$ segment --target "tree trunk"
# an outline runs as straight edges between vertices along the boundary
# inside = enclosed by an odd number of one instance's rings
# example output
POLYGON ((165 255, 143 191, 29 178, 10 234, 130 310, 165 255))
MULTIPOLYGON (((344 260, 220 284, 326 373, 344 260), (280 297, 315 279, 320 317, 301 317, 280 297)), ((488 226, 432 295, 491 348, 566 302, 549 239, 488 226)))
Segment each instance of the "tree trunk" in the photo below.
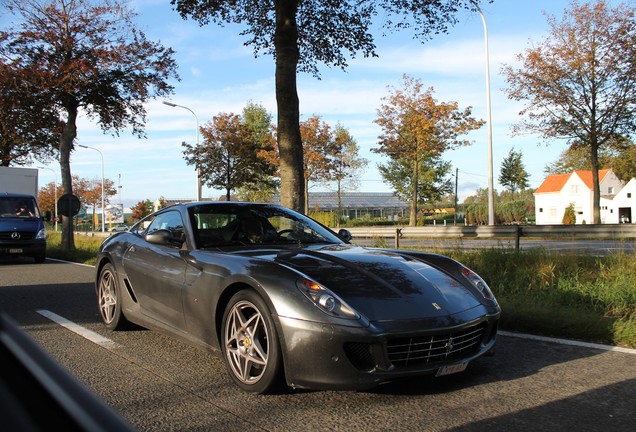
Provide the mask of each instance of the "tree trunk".
POLYGON ((342 209, 342 205, 341 186, 341 182, 338 178, 337 183, 337 190, 338 210, 336 224, 336 228, 340 228, 341 217, 342 209))
POLYGON ((597 141, 596 136, 592 136, 590 141, 591 163, 592 169, 593 191, 593 224, 601 224, 600 211, 600 193, 599 170, 598 149, 598 145, 597 141))
POLYGON ((410 226, 417 226, 417 214, 418 192, 418 176, 419 172, 418 168, 419 162, 417 157, 415 157, 413 164, 412 199, 410 213, 410 226))
MULTIPOLYGON (((60 138, 60 149, 59 147, 61 178, 63 190, 63 194, 73 194, 72 183, 72 178, 70 166, 70 156, 73 146, 73 142, 77 135, 77 130, 76 123, 78 106, 76 102, 67 106, 67 111, 68 117, 60 138)), ((62 216, 61 250, 66 251, 71 251, 75 250, 73 224, 73 217, 62 216)))
POLYGON ((304 187, 304 192, 303 190, 304 198, 304 206, 303 210, 305 214, 309 214, 309 198, 308 194, 309 184, 308 185, 309 181, 308 177, 303 179, 304 187))
POLYGON ((278 143, 280 159, 281 199, 282 205, 300 212, 305 211, 305 203, 303 173, 303 151, 299 123, 299 100, 297 92, 297 67, 299 59, 298 36, 296 18, 298 0, 280 0, 276 2, 276 27, 274 40, 276 55, 276 91, 278 122, 278 143))

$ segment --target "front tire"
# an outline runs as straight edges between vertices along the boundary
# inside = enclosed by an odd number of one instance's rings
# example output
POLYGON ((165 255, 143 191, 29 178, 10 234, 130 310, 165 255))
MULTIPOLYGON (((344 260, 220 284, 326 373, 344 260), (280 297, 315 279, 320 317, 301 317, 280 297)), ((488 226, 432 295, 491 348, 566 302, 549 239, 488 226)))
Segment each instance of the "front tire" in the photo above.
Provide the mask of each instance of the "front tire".
POLYGON ((121 298, 121 294, 116 273, 111 263, 106 263, 102 269, 99 275, 97 291, 98 303, 100 314, 104 325, 109 329, 114 331, 127 329, 131 326, 129 322, 125 317, 122 311, 121 298))
POLYGON ((280 389, 282 382, 282 359, 277 332, 267 306, 258 294, 250 290, 243 290, 233 296, 227 306, 223 317, 222 334, 222 348, 225 362, 231 378, 242 390, 253 393, 263 394, 276 392, 280 389))

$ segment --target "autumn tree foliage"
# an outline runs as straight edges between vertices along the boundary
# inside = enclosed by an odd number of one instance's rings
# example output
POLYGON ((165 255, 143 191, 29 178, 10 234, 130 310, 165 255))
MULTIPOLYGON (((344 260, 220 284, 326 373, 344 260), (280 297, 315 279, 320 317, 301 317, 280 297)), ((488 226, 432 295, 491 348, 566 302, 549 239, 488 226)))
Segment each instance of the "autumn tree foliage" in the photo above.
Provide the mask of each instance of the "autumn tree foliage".
POLYGON ((139 201, 136 205, 132 207, 131 211, 132 211, 130 218, 134 221, 137 221, 142 219, 153 212, 153 203, 148 199, 143 201, 139 201))
MULTIPOLYGON (((31 86, 25 73, 21 68, 15 66, 19 59, 8 59, 0 55, 0 121, 0 166, 21 165, 28 165, 38 161, 44 164, 56 157, 60 133, 64 123, 58 118, 57 113, 45 98, 43 98, 41 92, 31 86)), ((7 37, 6 33, 0 31, 0 47, 7 37)))
POLYGON ((303 149, 300 128, 299 99, 297 89, 297 72, 309 72, 318 77, 318 63, 345 69, 347 65, 347 55, 353 57, 360 51, 364 57, 376 56, 374 38, 370 31, 381 26, 386 30, 409 30, 418 39, 425 40, 434 34, 446 31, 448 26, 456 22, 455 14, 462 8, 473 9, 478 0, 357 0, 345 0, 337 2, 312 0, 239 0, 235 1, 213 0, 170 0, 182 17, 195 19, 201 25, 212 23, 223 25, 229 23, 242 25, 241 35, 246 37, 245 45, 253 46, 255 55, 264 54, 274 57, 277 109, 277 136, 280 155, 281 201, 283 205, 298 211, 305 210, 303 149))
MULTIPOLYGON (((102 190, 101 179, 87 179, 74 175, 72 178, 74 194, 79 198, 83 207, 92 206, 94 214, 96 205, 101 206, 102 190)), ((57 185, 57 192, 55 182, 51 182, 38 190, 38 202, 39 206, 42 211, 50 211, 53 215, 55 212, 56 202, 55 197, 61 197, 63 193, 63 189, 61 185, 57 185)), ((110 197, 115 196, 117 192, 114 181, 109 179, 104 179, 104 199, 106 205, 109 201, 110 197)))
MULTIPOLYGON (((147 39, 144 33, 136 29, 133 21, 135 14, 121 0, 6 0, 2 3, 19 24, 0 32, 0 58, 22 77, 20 84, 40 97, 47 112, 56 113, 56 119, 43 126, 47 131, 58 133, 58 145, 62 184, 64 194, 73 194, 70 157, 77 134, 77 119, 80 111, 97 122, 105 132, 117 133, 129 126, 135 135, 142 136, 145 123, 145 103, 150 99, 172 93, 168 80, 177 76, 172 50, 147 39), (63 125, 59 132, 60 121, 63 125)), ((62 227, 62 248, 66 250, 74 249, 72 219, 64 217, 62 227)), ((40 111, 32 111, 32 116, 40 116, 40 111)))
POLYGON ((332 156, 337 150, 331 127, 317 115, 315 115, 300 123, 300 127, 303 150, 304 168, 304 181, 305 205, 304 212, 308 214, 308 194, 310 182, 318 183, 328 180, 334 168, 334 162, 332 156))
POLYGON ((509 98, 526 104, 520 113, 524 118, 515 130, 537 133, 547 139, 565 139, 570 146, 582 146, 587 149, 593 176, 593 223, 600 224, 599 152, 617 142, 617 137, 628 137, 636 131, 636 26, 635 5, 622 3, 612 9, 605 0, 600 0, 583 3, 573 0, 559 21, 553 16, 547 16, 550 32, 541 43, 527 49, 517 56, 520 66, 505 65, 503 71, 509 84, 507 91, 509 98))
POLYGON ((403 170, 406 165, 410 166, 410 173, 403 173, 408 176, 412 192, 405 198, 411 203, 410 214, 410 225, 416 226, 418 204, 420 200, 421 182, 425 180, 419 178, 424 160, 434 162, 444 151, 471 144, 468 140, 459 137, 483 126, 484 121, 473 118, 471 106, 461 111, 457 102, 438 102, 434 97, 433 87, 424 90, 421 80, 404 75, 402 89, 389 87, 390 94, 384 98, 375 121, 382 129, 382 133, 378 138, 379 147, 371 151, 388 156, 395 167, 403 170))
POLYGON ((226 201, 231 201, 231 192, 247 185, 255 185, 266 176, 271 176, 275 169, 262 152, 261 142, 239 115, 231 113, 220 113, 200 128, 204 140, 199 146, 183 143, 184 153, 187 163, 198 167, 202 181, 210 187, 226 190, 226 201))

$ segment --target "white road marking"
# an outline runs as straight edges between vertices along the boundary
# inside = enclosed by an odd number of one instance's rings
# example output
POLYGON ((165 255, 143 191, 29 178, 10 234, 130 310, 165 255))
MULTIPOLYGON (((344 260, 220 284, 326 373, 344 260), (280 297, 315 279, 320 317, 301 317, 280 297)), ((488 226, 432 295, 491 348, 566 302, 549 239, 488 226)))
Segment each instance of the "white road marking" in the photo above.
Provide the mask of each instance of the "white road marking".
POLYGON ((111 340, 68 320, 67 319, 47 310, 38 310, 36 312, 73 332, 98 345, 108 349, 120 348, 120 345, 111 340))
POLYGON ((594 349, 618 352, 636 355, 636 349, 633 349, 615 346, 584 342, 573 340, 563 339, 526 334, 503 331, 498 331, 499 335, 506 336, 548 342, 566 345, 577 346, 594 349))

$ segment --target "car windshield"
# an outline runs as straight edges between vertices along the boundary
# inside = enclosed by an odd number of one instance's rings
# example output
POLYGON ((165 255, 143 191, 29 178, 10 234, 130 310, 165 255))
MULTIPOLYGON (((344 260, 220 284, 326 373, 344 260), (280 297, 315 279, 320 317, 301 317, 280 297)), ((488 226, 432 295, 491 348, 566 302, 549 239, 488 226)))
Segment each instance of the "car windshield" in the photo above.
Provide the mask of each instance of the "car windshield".
POLYGON ((32 199, 21 197, 0 197, 0 217, 5 218, 14 218, 18 217, 23 218, 28 218, 39 217, 40 215, 37 207, 32 199))
POLYGON ((198 248, 215 247, 233 245, 262 244, 290 244, 343 243, 340 239, 326 228, 307 217, 279 206, 257 205, 259 206, 209 205, 203 204, 189 208, 190 216, 198 248))

